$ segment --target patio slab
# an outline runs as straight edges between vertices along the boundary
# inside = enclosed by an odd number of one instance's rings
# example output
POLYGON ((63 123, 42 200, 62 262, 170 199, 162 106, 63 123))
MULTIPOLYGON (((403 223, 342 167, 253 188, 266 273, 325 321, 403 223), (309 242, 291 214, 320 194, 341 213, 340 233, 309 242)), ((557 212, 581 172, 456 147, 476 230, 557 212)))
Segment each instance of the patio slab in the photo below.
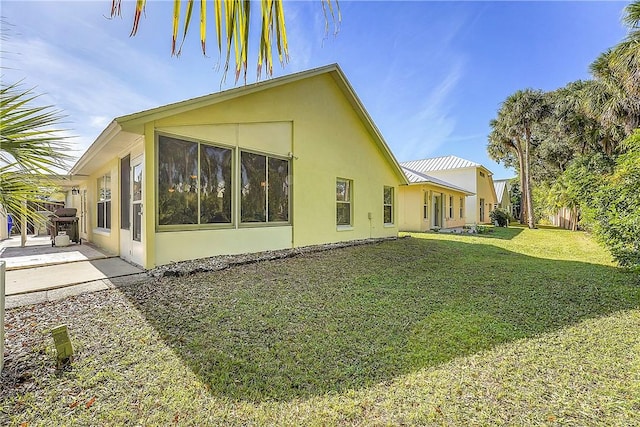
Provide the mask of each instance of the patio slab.
POLYGON ((99 280, 141 273, 145 271, 116 257, 89 261, 83 261, 30 268, 11 270, 6 272, 5 291, 6 296, 45 290, 49 290, 99 280))

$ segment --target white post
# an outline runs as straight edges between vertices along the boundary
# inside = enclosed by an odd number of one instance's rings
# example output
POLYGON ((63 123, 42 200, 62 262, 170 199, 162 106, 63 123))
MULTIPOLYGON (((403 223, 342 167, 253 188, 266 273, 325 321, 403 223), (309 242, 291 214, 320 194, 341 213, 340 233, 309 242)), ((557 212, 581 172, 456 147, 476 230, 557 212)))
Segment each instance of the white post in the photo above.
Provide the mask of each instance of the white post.
POLYGON ((4 361, 3 357, 4 353, 4 321, 5 299, 5 261, 0 261, 0 372, 2 372, 4 361))

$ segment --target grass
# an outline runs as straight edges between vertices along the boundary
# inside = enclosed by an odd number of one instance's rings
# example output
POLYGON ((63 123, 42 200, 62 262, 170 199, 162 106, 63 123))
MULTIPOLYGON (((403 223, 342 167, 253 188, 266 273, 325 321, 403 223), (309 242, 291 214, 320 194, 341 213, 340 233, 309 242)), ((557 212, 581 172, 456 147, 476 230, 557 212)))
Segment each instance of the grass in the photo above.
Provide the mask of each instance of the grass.
POLYGON ((248 265, 219 272, 161 280, 8 312, 8 350, 14 337, 26 337, 20 346, 29 349, 22 360, 11 359, 1 379, 14 381, 11 390, 2 389, 0 414, 9 424, 50 425, 247 425, 464 425, 569 425, 640 425, 640 283, 637 276, 611 265, 607 254, 584 234, 552 229, 531 230, 513 227, 482 235, 420 234, 404 239, 248 265), (78 354, 71 371, 55 374, 54 348, 47 332, 59 322, 68 322, 78 354))

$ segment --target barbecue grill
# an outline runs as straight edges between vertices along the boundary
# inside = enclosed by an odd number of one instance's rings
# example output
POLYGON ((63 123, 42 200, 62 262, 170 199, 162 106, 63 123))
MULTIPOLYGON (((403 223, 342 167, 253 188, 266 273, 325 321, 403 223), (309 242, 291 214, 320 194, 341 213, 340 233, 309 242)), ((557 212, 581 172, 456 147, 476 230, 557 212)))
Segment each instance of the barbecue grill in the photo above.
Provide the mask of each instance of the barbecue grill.
POLYGON ((58 208, 49 218, 49 233, 51 237, 51 242, 52 246, 55 246, 55 237, 60 233, 68 235, 70 240, 79 244, 81 244, 81 239, 79 235, 78 220, 79 219, 76 215, 77 209, 73 208, 58 208))

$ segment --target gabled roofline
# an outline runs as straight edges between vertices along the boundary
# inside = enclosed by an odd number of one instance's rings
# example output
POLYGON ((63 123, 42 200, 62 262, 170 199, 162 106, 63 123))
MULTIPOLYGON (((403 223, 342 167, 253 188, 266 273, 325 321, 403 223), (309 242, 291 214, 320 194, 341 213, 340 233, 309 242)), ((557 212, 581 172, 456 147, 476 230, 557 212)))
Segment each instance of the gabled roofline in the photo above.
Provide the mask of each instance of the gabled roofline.
POLYGON ((332 64, 325 66, 316 68, 250 84, 181 101, 126 115, 115 118, 115 121, 122 125, 123 128, 130 128, 153 120, 157 120, 174 115, 226 101, 232 99, 286 84, 318 75, 324 74, 333 71, 342 72, 337 64, 332 64))
POLYGON ((399 164, 382 135, 353 89, 339 65, 334 63, 329 65, 247 85, 170 104, 118 117, 113 120, 98 137, 71 169, 71 174, 85 166, 108 142, 121 132, 129 132, 135 134, 143 135, 145 123, 226 101, 236 98, 323 74, 330 74, 366 126, 376 142, 386 160, 392 165, 398 178, 405 184, 409 183, 399 164))
POLYGON ((335 68, 334 78, 338 77, 342 87, 341 87, 349 96, 349 98, 354 102, 352 104, 360 114, 361 118, 368 125, 370 130, 378 141, 385 157, 393 166, 397 174, 401 179, 405 185, 410 184, 399 163, 391 151, 380 131, 377 127, 351 85, 337 63, 329 67, 335 68))
POLYGON ((116 120, 112 120, 108 126, 104 129, 96 139, 75 163, 69 171, 69 175, 74 175, 88 163, 110 140, 122 130, 121 126, 117 122, 116 120))
POLYGON ((444 189, 457 191, 469 196, 477 194, 470 191, 449 183, 441 179, 433 177, 417 171, 411 169, 401 165, 403 172, 413 174, 423 179, 423 181, 411 182, 407 185, 423 185, 428 184, 444 189))

